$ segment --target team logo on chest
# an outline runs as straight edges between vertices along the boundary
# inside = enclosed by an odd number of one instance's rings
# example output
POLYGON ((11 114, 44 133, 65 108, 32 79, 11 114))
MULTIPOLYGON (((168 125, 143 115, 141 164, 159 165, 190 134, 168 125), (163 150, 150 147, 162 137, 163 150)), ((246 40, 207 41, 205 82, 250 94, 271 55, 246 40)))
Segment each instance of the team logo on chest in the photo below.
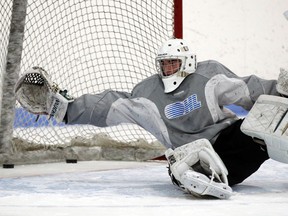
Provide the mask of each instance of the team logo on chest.
POLYGON ((199 109, 201 106, 201 101, 198 101, 197 96, 196 94, 193 94, 184 100, 185 101, 177 102, 173 103, 166 106, 164 112, 165 112, 165 116, 169 119, 172 119, 186 115, 194 110, 199 109))

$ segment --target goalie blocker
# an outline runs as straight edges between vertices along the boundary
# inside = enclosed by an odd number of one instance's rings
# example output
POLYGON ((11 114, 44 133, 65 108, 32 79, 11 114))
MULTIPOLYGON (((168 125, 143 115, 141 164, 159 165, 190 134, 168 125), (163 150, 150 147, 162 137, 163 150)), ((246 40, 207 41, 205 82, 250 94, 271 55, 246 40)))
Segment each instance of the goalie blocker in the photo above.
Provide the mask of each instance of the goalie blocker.
POLYGON ((31 113, 39 115, 41 114, 48 115, 48 118, 54 117, 57 122, 62 122, 65 116, 67 109, 69 103, 73 101, 73 98, 68 95, 66 90, 59 89, 58 85, 52 82, 50 77, 44 69, 40 67, 34 67, 23 74, 15 85, 15 93, 16 99, 22 106, 26 110, 31 113))
POLYGON ((268 154, 270 158, 283 163, 288 163, 288 99, 283 97, 266 95, 261 95, 256 102, 243 122, 241 126, 242 132, 252 137, 255 141, 260 143, 266 146, 268 154))

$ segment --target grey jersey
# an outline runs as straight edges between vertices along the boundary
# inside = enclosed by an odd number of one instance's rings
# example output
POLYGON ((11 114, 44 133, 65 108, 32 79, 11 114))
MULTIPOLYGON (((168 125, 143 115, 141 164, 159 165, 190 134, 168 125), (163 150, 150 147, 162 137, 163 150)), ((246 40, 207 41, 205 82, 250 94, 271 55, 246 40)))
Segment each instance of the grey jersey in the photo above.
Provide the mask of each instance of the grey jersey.
POLYGON ((69 105, 67 113, 67 124, 90 124, 101 127, 112 126, 124 123, 131 123, 139 125, 151 133, 162 143, 168 148, 170 147, 174 148, 195 140, 202 138, 206 138, 213 143, 220 132, 237 120, 236 115, 224 107, 225 105, 234 104, 241 106, 249 111, 260 94, 279 95, 276 91, 276 80, 265 80, 255 76, 239 77, 221 64, 215 61, 205 61, 199 63, 196 72, 190 74, 176 90, 170 93, 164 93, 164 87, 161 79, 158 75, 154 75, 144 80, 135 86, 132 92, 130 93, 107 90, 102 93, 93 95, 86 94, 78 98, 69 105))

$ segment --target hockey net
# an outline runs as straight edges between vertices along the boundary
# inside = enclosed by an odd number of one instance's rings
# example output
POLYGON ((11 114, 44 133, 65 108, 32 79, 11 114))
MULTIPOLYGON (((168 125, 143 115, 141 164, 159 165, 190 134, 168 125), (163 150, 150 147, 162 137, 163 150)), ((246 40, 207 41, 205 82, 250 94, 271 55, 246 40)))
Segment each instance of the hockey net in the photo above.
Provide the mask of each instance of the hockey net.
MULTIPOLYGON (((28 0, 27 4, 24 36, 22 54, 19 74, 15 75, 15 79, 25 71, 33 66, 40 66, 50 73, 53 79, 60 87, 68 90, 70 94, 76 97, 86 93, 99 93, 106 89, 130 92, 136 83, 155 73, 154 59, 158 47, 164 40, 175 36, 174 26, 175 22, 174 16, 176 0, 165 0, 161 1, 155 0, 143 1, 133 0, 129 1, 123 0, 112 1, 108 0, 84 0, 60 1, 28 0)), ((155 140, 153 136, 141 128, 135 125, 122 125, 114 127, 102 128, 87 125, 83 126, 67 126, 63 124, 57 124, 54 120, 48 121, 44 115, 36 121, 37 116, 27 112, 16 102, 11 145, 14 159, 8 159, 14 163, 20 162, 36 163, 40 161, 53 161, 68 158, 76 158, 82 160, 113 159, 136 160, 143 160, 159 156, 164 152, 163 146, 155 140)), ((1 3, 1 35, 4 39, 1 43, 0 58, 1 80, 1 97, 6 90, 2 88, 3 78, 1 74, 5 74, 6 66, 6 56, 13 1, 8 0, 1 3)))

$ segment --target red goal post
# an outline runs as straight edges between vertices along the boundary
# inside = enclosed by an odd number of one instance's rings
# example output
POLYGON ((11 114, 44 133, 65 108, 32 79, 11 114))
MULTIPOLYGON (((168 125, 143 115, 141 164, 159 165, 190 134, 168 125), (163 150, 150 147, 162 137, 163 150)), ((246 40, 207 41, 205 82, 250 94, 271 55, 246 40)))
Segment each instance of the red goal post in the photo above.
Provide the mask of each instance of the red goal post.
POLYGON ((17 163, 35 163, 43 161, 57 161, 70 157, 84 160, 111 159, 140 160, 154 157, 163 154, 163 146, 157 142, 153 136, 135 125, 122 125, 111 128, 99 128, 92 126, 67 126, 51 121, 47 121, 46 117, 41 117, 36 121, 37 116, 28 113, 15 101, 13 89, 19 75, 32 66, 41 66, 51 74, 52 78, 60 87, 68 89, 70 94, 76 97, 86 93, 97 93, 109 88, 121 91, 131 91, 132 87, 145 78, 155 73, 154 60, 158 46, 165 40, 172 37, 182 38, 182 0, 155 0, 143 1, 133 0, 129 1, 123 0, 112 1, 108 0, 39 1, 31 0, 7 0, 0 3, 1 31, 0 70, 1 70, 0 95, 1 102, 0 159, 2 163, 12 162, 17 163), (131 151, 131 155, 127 156, 127 152, 131 151))

